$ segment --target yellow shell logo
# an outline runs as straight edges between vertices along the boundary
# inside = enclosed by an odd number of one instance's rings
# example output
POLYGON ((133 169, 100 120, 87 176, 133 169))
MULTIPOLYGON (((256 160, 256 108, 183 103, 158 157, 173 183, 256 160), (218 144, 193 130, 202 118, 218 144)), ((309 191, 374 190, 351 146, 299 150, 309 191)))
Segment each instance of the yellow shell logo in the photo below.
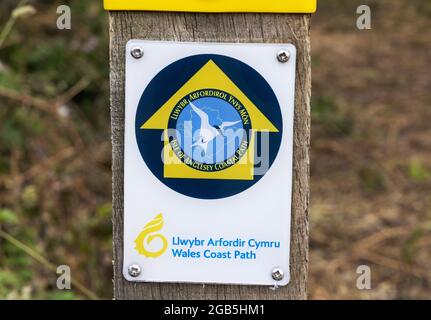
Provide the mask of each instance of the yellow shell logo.
POLYGON ((146 224, 142 232, 138 236, 135 240, 136 247, 135 248, 139 253, 147 257, 152 258, 156 258, 162 255, 166 250, 168 245, 167 240, 162 234, 155 233, 163 229, 164 222, 162 214, 158 214, 153 220, 146 224), (162 242, 162 246, 160 250, 156 251, 148 251, 145 247, 151 243, 155 239, 160 239, 162 242))

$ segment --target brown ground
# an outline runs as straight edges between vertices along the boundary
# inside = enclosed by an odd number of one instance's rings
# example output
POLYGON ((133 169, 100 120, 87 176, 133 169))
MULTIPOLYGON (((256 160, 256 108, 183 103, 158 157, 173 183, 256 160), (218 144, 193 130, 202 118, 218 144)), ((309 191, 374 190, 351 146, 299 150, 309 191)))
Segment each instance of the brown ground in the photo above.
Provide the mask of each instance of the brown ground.
POLYGON ((340 5, 344 12, 355 13, 355 0, 341 5, 328 1, 334 5, 323 6, 314 19, 312 29, 314 86, 313 90, 312 163, 310 297, 314 299, 343 298, 377 298, 381 299, 402 298, 431 298, 431 250, 431 174, 431 80, 430 76, 431 58, 431 11, 425 11, 425 1, 380 1, 373 7, 373 30, 361 32, 355 28, 354 15, 341 15, 340 5), (360 291, 356 289, 356 267, 362 264, 370 265, 372 273, 372 291, 360 291))

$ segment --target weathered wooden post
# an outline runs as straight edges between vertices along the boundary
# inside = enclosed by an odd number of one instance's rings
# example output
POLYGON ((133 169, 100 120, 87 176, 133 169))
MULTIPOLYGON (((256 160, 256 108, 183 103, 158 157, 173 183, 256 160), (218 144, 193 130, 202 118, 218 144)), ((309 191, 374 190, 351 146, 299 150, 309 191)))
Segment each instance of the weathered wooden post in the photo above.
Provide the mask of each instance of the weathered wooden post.
POLYGON ((114 293, 116 299, 307 299, 310 118, 311 75, 309 30, 310 14, 316 9, 316 0, 190 0, 186 1, 174 0, 105 0, 105 8, 110 11, 110 69, 113 164, 114 293), (208 160, 208 143, 222 141, 224 155, 228 129, 248 130, 250 134, 241 135, 239 144, 230 155, 214 160, 208 160), (257 175, 255 149, 263 154, 268 143, 268 154, 260 159, 272 167, 257 175), (187 145, 185 130, 196 123, 200 128, 187 145), (168 133, 165 129, 177 129, 176 133, 168 133), (182 143, 178 131, 184 134, 182 143))

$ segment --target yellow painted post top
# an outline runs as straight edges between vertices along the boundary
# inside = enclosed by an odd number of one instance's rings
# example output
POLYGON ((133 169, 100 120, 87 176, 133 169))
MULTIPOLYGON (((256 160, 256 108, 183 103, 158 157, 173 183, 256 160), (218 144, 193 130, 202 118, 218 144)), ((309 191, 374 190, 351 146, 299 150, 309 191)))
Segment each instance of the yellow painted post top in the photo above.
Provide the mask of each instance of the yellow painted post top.
POLYGON ((104 0, 104 6, 106 10, 131 10, 154 11, 166 11, 189 12, 253 12, 286 13, 315 13, 317 6, 317 0, 104 0))

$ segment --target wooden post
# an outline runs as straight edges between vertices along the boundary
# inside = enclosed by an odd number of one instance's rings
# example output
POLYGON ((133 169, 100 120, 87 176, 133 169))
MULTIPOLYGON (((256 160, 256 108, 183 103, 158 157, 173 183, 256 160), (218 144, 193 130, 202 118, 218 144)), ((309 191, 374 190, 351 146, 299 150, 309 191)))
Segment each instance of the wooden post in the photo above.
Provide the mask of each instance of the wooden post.
POLYGON ((310 14, 228 13, 208 14, 200 13, 149 12, 114 11, 110 13, 110 68, 111 103, 113 171, 114 295, 116 299, 307 299, 308 243, 309 167, 310 132, 310 105, 311 83, 309 27, 310 14), (295 104, 293 190, 291 237, 291 279, 289 285, 272 291, 268 287, 248 286, 173 284, 155 284, 132 283, 125 280, 122 274, 123 246, 123 185, 124 143, 125 67, 125 44, 132 39, 213 42, 278 43, 293 43, 298 51, 295 104))

